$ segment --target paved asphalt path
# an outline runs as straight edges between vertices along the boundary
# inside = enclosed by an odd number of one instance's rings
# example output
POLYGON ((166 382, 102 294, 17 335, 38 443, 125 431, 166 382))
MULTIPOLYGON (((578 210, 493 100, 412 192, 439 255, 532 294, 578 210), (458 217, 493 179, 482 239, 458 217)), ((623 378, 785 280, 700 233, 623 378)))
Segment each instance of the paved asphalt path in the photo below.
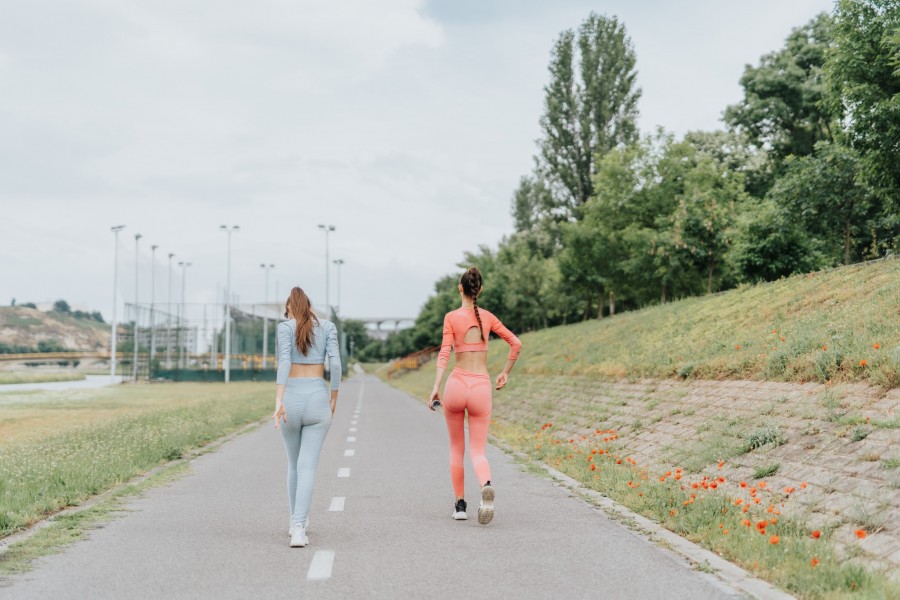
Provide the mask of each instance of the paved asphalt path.
POLYGON ((471 466, 467 464, 469 521, 451 520, 453 498, 447 463, 448 442, 443 416, 373 377, 357 375, 343 384, 337 412, 322 452, 313 499, 308 548, 289 549, 284 450, 279 435, 270 424, 233 439, 216 451, 193 461, 191 474, 128 503, 129 514, 90 532, 89 538, 39 562, 35 570, 0 582, 0 599, 14 599, 265 598, 366 599, 370 598, 599 599, 651 598, 696 600, 740 597, 710 576, 692 569, 683 559, 654 545, 544 478, 528 474, 495 447, 487 449, 497 492, 495 520, 487 526, 477 524, 477 488, 471 466))

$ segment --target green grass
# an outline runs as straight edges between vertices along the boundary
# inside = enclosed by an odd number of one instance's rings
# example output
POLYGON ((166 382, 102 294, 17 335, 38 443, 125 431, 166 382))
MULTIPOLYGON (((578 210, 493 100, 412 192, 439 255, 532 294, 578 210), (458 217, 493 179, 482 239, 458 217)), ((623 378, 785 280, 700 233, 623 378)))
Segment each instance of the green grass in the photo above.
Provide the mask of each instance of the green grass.
POLYGON ((14 402, 0 404, 0 436, 5 440, 0 449, 0 538, 21 529, 63 508, 76 505, 93 496, 167 461, 180 457, 186 451, 209 442, 265 415, 271 410, 272 390, 270 385, 253 383, 211 384, 184 384, 126 386, 71 392, 56 392, 23 396, 14 402))
POLYGON ((34 561, 40 557, 61 552, 69 545, 84 538, 87 531, 122 514, 125 501, 153 487, 166 484, 189 472, 189 463, 176 463, 136 484, 125 486, 95 505, 71 514, 59 515, 50 524, 31 536, 10 546, 0 557, 0 576, 27 572, 33 565, 34 561))
POLYGON ((45 372, 37 371, 0 371, 0 385, 7 384, 34 383, 72 381, 85 380, 85 374, 81 372, 68 371, 70 372, 60 371, 45 372))
MULTIPOLYGON (((769 284, 740 288, 715 296, 692 298, 599 320, 552 328, 522 335, 523 348, 516 372, 546 375, 580 374, 608 378, 669 377, 833 382, 862 381, 886 388, 900 386, 900 317, 897 300, 900 295, 900 260, 889 260, 785 279, 769 284)), ((491 371, 499 371, 506 355, 505 343, 493 341, 490 352, 491 371)))

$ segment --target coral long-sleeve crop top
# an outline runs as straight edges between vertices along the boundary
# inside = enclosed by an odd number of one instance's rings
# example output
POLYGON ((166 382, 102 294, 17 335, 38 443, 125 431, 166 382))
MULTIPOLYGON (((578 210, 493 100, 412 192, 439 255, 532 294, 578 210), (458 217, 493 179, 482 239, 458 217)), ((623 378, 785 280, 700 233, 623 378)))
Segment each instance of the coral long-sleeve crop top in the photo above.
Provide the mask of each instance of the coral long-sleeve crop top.
POLYGON ((510 347, 508 358, 512 360, 517 359, 521 348, 521 342, 500 320, 487 310, 479 307, 479 314, 485 341, 474 343, 464 343, 466 332, 473 327, 478 327, 474 309, 466 308, 460 308, 446 314, 444 319, 442 343, 437 363, 437 368, 447 368, 451 347, 457 352, 480 351, 487 351, 489 333, 493 332, 503 339, 510 347))

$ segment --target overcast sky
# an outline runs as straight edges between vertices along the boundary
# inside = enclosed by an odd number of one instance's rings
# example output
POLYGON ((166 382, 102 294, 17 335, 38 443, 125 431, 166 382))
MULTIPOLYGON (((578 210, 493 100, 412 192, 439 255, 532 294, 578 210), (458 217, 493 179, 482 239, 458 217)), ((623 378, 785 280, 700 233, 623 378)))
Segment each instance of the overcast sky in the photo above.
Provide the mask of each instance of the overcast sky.
MULTIPOLYGON (((464 251, 495 244, 512 230, 509 202, 519 177, 531 170, 550 47, 561 30, 577 26, 592 9, 622 19, 636 48, 642 131, 661 125, 676 133, 719 128, 722 109, 741 98, 738 82, 745 64, 781 47, 790 30, 832 7, 831 0, 554 1, 518 0, 259 0, 255 2, 182 0, 0 0, 0 303, 62 299, 108 313, 112 305, 113 225, 127 224, 120 237, 120 300, 134 299, 134 233, 141 233, 140 300, 150 296, 150 244, 157 244, 157 300, 166 297, 166 254, 194 263, 187 273, 187 301, 212 301, 226 273, 226 240, 219 224, 240 225, 233 239, 232 281, 242 301, 262 301, 264 288, 261 262, 274 263, 271 287, 284 297, 290 285, 301 284, 319 306, 325 302, 325 237, 315 225, 335 224, 330 257, 343 259, 341 302, 347 316, 415 316, 439 277, 454 270, 464 251)), ((336 275, 332 272, 332 303, 337 303, 336 275)))

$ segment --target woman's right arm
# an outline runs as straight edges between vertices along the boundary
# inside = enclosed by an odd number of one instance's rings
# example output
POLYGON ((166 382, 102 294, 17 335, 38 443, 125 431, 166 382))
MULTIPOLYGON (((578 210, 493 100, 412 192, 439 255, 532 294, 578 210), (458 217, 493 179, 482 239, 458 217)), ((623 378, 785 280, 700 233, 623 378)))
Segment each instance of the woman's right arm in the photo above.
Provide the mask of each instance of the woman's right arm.
MULTIPOLYGON (((444 375, 449 359, 451 349, 453 345, 453 331, 449 319, 449 315, 445 315, 443 327, 441 348, 437 362, 436 374, 433 389, 429 397, 429 403, 433 402, 436 399, 440 400, 439 387, 444 375)), ((433 409, 429 404, 429 408, 433 409)))
POLYGON ((505 341, 509 345, 510 349, 507 362, 504 369, 498 376, 496 382, 496 389, 500 390, 507 384, 509 374, 513 367, 519 355, 522 345, 518 337, 507 328, 503 324, 500 320, 494 317, 490 329, 505 341))
POLYGON ((291 329, 288 322, 281 322, 277 328, 277 346, 278 354, 277 363, 276 386, 275 412, 273 416, 276 428, 279 428, 282 420, 286 422, 286 412, 283 405, 283 398, 285 391, 285 387, 289 375, 291 364, 291 329))

